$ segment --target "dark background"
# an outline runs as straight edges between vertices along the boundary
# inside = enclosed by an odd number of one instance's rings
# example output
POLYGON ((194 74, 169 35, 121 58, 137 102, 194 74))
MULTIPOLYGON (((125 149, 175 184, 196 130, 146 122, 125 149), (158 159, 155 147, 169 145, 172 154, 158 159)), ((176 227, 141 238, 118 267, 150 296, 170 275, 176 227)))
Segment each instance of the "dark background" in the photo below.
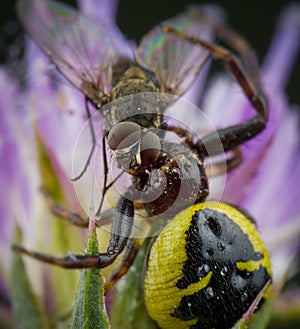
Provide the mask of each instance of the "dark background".
MULTIPOLYGON (((276 20, 280 12, 289 2, 284 0, 251 0, 246 1, 228 0, 222 1, 210 1, 209 3, 217 4, 224 8, 228 16, 227 20, 230 25, 247 39, 256 51, 261 62, 268 49, 271 38, 275 30, 276 20)), ((117 21, 123 32, 128 38, 138 40, 152 27, 163 20, 171 17, 180 12, 189 4, 202 3, 208 3, 207 1, 194 0, 175 0, 171 1, 161 0, 120 0, 119 9, 117 17, 117 21)), ((14 12, 14 5, 16 1, 1 1, 0 6, 0 62, 4 62, 8 58, 7 45, 14 40, 15 36, 20 34, 21 28, 16 24, 16 18, 14 12)), ((300 104, 300 63, 299 59, 290 82, 287 88, 287 92, 291 102, 300 104)), ((74 4, 75 0, 69 0, 68 3, 74 4)), ((17 56, 17 54, 12 55, 17 56)))

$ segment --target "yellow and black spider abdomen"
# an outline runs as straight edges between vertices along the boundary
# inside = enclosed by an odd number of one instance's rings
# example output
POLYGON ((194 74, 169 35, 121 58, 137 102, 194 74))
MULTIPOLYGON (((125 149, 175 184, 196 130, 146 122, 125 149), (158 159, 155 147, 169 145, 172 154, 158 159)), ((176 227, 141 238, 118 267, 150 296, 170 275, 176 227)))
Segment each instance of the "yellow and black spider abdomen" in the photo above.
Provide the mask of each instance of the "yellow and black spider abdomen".
MULTIPOLYGON (((242 212, 230 205, 216 202, 207 202, 194 205, 181 212, 171 221, 167 224, 152 246, 147 262, 144 285, 145 303, 150 315, 158 324, 160 328, 199 328, 203 329, 216 328, 231 328, 242 316, 247 310, 258 294, 271 280, 271 267, 268 253, 256 230, 252 221, 242 212)), ((268 297, 271 285, 269 285, 259 305, 268 297)))

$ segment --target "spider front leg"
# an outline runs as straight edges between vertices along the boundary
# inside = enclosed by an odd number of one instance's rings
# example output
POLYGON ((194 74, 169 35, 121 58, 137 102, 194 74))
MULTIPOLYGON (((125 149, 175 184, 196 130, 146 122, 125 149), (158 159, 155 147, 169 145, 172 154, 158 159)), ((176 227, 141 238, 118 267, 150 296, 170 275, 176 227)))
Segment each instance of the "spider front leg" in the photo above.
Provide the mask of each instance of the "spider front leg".
POLYGON ((207 177, 210 178, 229 172, 239 167, 242 162, 243 157, 241 149, 237 147, 232 150, 232 155, 225 160, 225 164, 224 165, 224 161, 219 161, 211 164, 206 170, 207 177))
POLYGON ((139 251, 143 241, 143 239, 133 238, 131 239, 130 239, 126 250, 123 257, 122 258, 121 264, 113 270, 113 271, 105 283, 105 295, 109 292, 112 287, 114 287, 117 282, 126 274, 133 263, 135 259, 138 252, 139 251))
POLYGON ((197 10, 197 14, 200 20, 210 26, 216 33, 218 37, 227 44, 234 50, 238 53, 239 58, 241 61, 244 69, 246 70, 247 74, 251 80, 256 86, 259 90, 261 87, 261 83, 259 73, 259 68, 257 58, 254 51, 249 44, 243 37, 227 26, 225 26, 220 23, 199 8, 195 9, 197 10))
POLYGON ((124 249, 131 233, 134 215, 134 206, 133 201, 129 200, 125 196, 121 196, 119 201, 113 218, 110 242, 106 252, 93 255, 74 255, 72 254, 62 258, 58 258, 33 251, 30 251, 23 247, 18 245, 13 245, 11 249, 24 254, 41 261, 61 267, 71 269, 92 268, 90 267, 101 268, 109 266, 124 249))
MULTIPOLYGON (((220 148, 215 146, 221 141, 225 152, 233 149, 256 136, 258 134, 264 129, 268 118, 268 105, 266 96, 260 86, 260 82, 258 78, 252 80, 243 66, 247 66, 247 58, 245 55, 242 62, 232 53, 228 50, 222 47, 215 45, 209 43, 196 37, 192 37, 183 32, 168 26, 164 26, 163 28, 165 32, 174 34, 206 49, 218 59, 222 60, 225 66, 227 67, 241 87, 244 93, 256 111, 256 115, 243 123, 237 124, 226 128, 220 129, 202 138, 197 145, 198 152, 204 156, 220 154, 220 148)), ((253 64, 252 59, 250 64, 253 64)))

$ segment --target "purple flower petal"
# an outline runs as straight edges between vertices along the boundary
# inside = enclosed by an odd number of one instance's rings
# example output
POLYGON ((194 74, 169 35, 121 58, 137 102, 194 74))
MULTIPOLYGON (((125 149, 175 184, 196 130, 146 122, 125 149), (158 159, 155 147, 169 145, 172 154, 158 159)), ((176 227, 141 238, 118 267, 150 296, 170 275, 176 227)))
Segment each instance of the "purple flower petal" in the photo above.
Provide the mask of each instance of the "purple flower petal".
POLYGON ((255 178, 248 187, 250 193, 243 199, 242 204, 246 207, 258 218, 263 218, 260 223, 262 227, 273 228, 284 221, 294 217, 300 214, 300 207, 298 202, 291 202, 294 198, 294 196, 299 194, 299 188, 295 181, 299 181, 299 169, 297 165, 300 159, 298 117, 296 113, 292 113, 289 108, 279 89, 284 87, 288 78, 294 62, 298 53, 300 41, 300 5, 291 5, 283 14, 280 21, 279 28, 265 62, 263 70, 263 78, 267 87, 270 104, 270 118, 266 131, 257 137, 264 141, 266 148, 264 156, 258 164, 255 178), (272 208, 268 209, 268 213, 270 222, 267 221, 265 207, 269 204, 273 204, 272 208), (270 139, 265 135, 271 130, 270 139), (275 110, 278 113, 274 119, 275 110))
POLYGON ((282 13, 279 20, 277 31, 273 40, 269 51, 264 61, 262 68, 262 74, 265 85, 270 86, 270 85, 275 89, 281 89, 285 87, 290 75, 296 60, 300 44, 300 7, 299 3, 293 3, 286 8, 282 13))
MULTIPOLYGON (((85 114, 84 95, 69 84, 60 74, 49 72, 50 65, 48 60, 32 42, 27 44, 28 74, 30 78, 28 82, 29 89, 27 95, 27 102, 26 106, 31 109, 38 131, 46 145, 47 151, 52 161, 52 165, 56 167, 56 172, 61 183, 73 206, 78 206, 73 187, 71 183, 70 179, 78 174, 73 172, 73 166, 75 160, 81 171, 87 159, 89 150, 91 146, 91 136, 89 130, 87 135, 80 135, 81 130, 84 125, 86 118, 85 114), (76 148, 76 160, 74 157, 76 142, 79 136, 81 140, 81 145, 85 145, 81 151, 76 148)), ((96 131, 98 139, 102 134, 102 130, 98 129, 96 131)), ((91 106, 91 113, 96 110, 91 106)), ((98 128, 100 123, 96 122, 98 128)), ((101 115, 97 114, 98 118, 101 115)))
POLYGON ((28 82, 29 90, 27 94, 27 106, 31 111, 40 133, 50 149, 55 151, 60 160, 67 166, 68 162, 64 160, 72 158, 72 150, 74 143, 84 121, 84 109, 83 96, 73 88, 67 86, 70 84, 64 79, 59 80, 59 76, 54 79, 49 71, 50 65, 48 60, 33 43, 30 42, 27 47, 28 69, 28 75, 30 78, 28 82))
POLYGON ((96 0, 77 0, 81 12, 90 17, 94 17, 96 19, 102 18, 106 19, 110 22, 114 22, 116 17, 118 2, 117 0, 100 0, 102 1, 96 0))
MULTIPOLYGON (((274 94, 270 98, 270 111, 269 118, 266 129, 256 137, 242 146, 243 157, 243 161, 240 167, 233 172, 227 175, 227 181, 224 193, 224 200, 228 202, 239 203, 247 193, 252 193, 249 189, 249 185, 256 173, 265 155, 282 118, 282 113, 287 105, 281 94, 274 94)), ((250 114, 254 110, 246 103, 244 107, 244 113, 247 109, 250 114)))
POLYGON ((284 221, 298 213, 300 215, 300 203, 291 203, 291 198, 299 193, 300 189, 296 181, 300 181, 299 171, 294 164, 299 163, 300 157, 299 135, 297 118, 296 113, 287 113, 285 118, 283 118, 280 128, 274 138, 266 153, 265 158, 261 162, 256 174, 249 187, 249 192, 246 197, 242 200, 242 206, 246 207, 257 219, 259 227, 268 231, 272 227, 277 229, 277 225, 284 224, 284 221), (273 205, 270 207, 266 210, 266 205, 273 205), (291 176, 295 181, 291 181, 291 176))
POLYGON ((1 163, 0 183, 4 191, 0 200, 1 217, 0 224, 0 234, 1 254, 2 264, 9 265, 10 253, 10 247, 16 223, 22 227, 29 227, 32 220, 34 196, 38 182, 36 175, 36 168, 34 160, 35 156, 31 147, 33 144, 33 138, 29 119, 22 106, 18 101, 19 100, 20 90, 15 82, 9 77, 5 71, 1 69, 0 74, 0 94, 1 103, 0 107, 1 125, 0 129, 1 139, 0 159, 1 163))

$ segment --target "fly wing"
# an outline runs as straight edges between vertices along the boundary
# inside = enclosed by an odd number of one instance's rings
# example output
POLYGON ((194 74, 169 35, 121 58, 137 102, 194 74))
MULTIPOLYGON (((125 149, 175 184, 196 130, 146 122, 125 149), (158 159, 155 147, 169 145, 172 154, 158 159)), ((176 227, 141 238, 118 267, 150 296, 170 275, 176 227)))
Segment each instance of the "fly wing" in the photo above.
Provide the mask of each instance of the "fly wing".
POLYGON ((83 92, 94 104, 101 105, 104 96, 108 95, 111 88, 112 78, 112 65, 117 62, 121 52, 118 43, 118 38, 113 37, 108 24, 101 23, 93 24, 92 20, 81 15, 73 8, 58 2, 39 0, 20 0, 17 6, 18 15, 25 29, 51 61, 64 76, 68 80, 77 88, 83 92))
MULTIPOLYGON (((163 32, 161 26, 156 26, 143 38, 138 48, 137 57, 139 63, 152 71, 157 75, 161 88, 161 92, 165 92, 181 96, 187 89, 193 81, 206 61, 209 55, 208 51, 197 45, 193 45, 188 41, 175 35, 163 32)), ((162 23, 161 25, 173 27, 190 35, 210 42, 214 40, 215 34, 212 27, 207 24, 202 20, 197 7, 192 7, 183 13, 173 18, 162 23)))

